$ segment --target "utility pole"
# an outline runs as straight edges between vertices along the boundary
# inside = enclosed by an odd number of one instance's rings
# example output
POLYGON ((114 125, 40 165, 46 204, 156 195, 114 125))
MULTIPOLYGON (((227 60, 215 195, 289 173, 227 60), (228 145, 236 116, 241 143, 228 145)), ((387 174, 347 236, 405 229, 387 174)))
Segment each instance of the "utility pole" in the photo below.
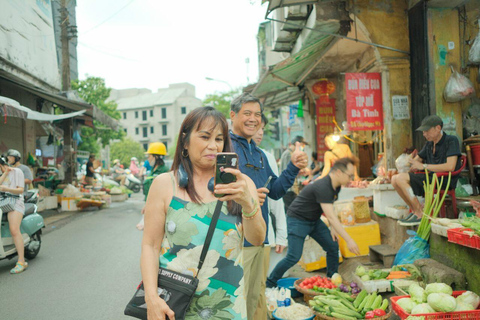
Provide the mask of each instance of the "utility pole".
MULTIPOLYGON (((60 0, 60 16, 62 60, 62 91, 66 92, 70 90, 71 83, 70 82, 70 65, 69 42, 70 38, 68 34, 69 22, 69 13, 66 4, 66 0, 60 0)), ((65 175, 65 183, 72 183, 75 171, 76 160, 74 158, 75 151, 72 144, 73 128, 73 121, 71 118, 63 120, 64 140, 64 163, 66 168, 65 175)))

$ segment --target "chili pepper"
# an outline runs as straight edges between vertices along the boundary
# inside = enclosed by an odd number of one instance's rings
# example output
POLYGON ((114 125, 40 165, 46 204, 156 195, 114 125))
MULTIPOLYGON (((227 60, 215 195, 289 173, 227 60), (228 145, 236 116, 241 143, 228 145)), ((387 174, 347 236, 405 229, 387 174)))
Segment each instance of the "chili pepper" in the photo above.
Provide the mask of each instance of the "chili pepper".
POLYGON ((365 319, 372 319, 376 316, 375 315, 373 311, 368 311, 365 316, 365 319))
POLYGON ((377 309, 373 310, 373 312, 376 317, 380 317, 386 315, 386 312, 382 309, 377 309))

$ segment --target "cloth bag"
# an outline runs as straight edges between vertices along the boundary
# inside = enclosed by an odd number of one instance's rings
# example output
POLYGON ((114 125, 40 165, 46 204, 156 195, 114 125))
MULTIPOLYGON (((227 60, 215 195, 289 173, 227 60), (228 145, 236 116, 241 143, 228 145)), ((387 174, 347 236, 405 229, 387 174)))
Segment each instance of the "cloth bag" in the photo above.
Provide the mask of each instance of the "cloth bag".
POLYGON ((3 193, 1 194, 0 195, 0 212, 3 213, 7 213, 13 211, 14 211, 15 206, 16 202, 19 197, 18 195, 15 195, 7 193, 3 193))
MULTIPOLYGON (((159 295, 174 312, 176 320, 183 320, 192 300, 199 282, 197 278, 172 271, 160 267, 158 275, 157 291, 159 295)), ((123 314, 140 319, 147 320, 147 306, 145 300, 145 293, 142 281, 136 291, 133 297, 127 305, 123 314)), ((222 202, 218 200, 215 209, 200 257, 197 275, 198 275, 206 257, 218 219, 222 206, 222 202)))

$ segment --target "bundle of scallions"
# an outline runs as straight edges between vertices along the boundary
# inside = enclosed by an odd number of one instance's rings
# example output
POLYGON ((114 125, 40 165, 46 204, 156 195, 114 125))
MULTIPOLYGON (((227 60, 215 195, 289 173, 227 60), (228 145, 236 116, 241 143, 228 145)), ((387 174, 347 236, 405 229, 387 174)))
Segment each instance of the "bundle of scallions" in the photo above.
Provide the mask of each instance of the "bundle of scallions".
POLYGON ((440 194, 441 188, 443 184, 443 175, 439 181, 435 173, 432 176, 431 182, 430 183, 429 175, 427 170, 425 170, 426 177, 426 181, 424 181, 425 201, 424 209, 423 214, 419 227, 417 231, 418 236, 427 241, 429 239, 431 231, 431 219, 436 218, 441 208, 447 193, 447 191, 450 185, 451 177, 451 173, 449 173, 446 188, 444 188, 445 191, 440 200, 440 194), (436 186, 437 191, 435 195, 434 191, 436 186))

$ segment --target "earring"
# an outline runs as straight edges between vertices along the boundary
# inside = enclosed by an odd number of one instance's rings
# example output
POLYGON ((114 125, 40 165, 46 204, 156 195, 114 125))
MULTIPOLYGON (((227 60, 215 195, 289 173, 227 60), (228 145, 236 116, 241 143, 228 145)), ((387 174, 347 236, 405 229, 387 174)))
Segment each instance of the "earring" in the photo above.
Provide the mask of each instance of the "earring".
POLYGON ((183 149, 181 153, 183 157, 187 158, 188 156, 188 150, 187 149, 183 149))

